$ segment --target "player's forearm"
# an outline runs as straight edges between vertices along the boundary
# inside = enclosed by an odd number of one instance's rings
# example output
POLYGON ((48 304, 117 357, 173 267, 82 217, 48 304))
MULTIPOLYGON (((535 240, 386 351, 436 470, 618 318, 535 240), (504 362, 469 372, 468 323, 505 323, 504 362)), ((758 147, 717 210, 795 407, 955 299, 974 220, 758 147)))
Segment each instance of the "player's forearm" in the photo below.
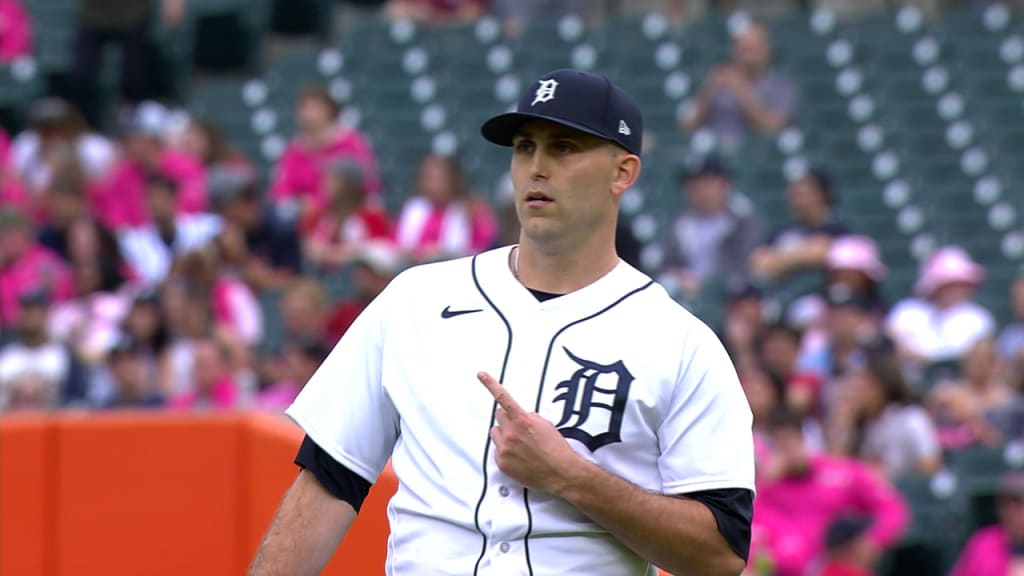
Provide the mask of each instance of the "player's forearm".
POLYGON ((347 503, 336 498, 327 491, 312 474, 303 470, 286 494, 249 570, 249 576, 312 576, 319 573, 328 562, 356 516, 355 510, 347 503))
POLYGON ((709 576, 724 575, 735 576, 741 573, 745 563, 730 547, 719 531, 714 516, 705 505, 697 501, 648 492, 586 461, 557 494, 577 508, 635 552, 652 563, 678 576, 709 576))

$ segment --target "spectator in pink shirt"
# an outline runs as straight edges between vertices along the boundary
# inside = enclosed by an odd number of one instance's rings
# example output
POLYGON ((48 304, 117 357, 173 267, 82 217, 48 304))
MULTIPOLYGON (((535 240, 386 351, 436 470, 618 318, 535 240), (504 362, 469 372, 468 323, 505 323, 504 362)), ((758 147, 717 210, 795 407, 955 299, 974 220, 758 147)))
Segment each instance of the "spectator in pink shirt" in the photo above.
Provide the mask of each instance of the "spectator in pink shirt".
POLYGON ((302 217, 324 207, 328 195, 325 186, 325 171, 330 163, 344 159, 351 160, 362 169, 367 194, 374 199, 380 196, 382 186, 374 153, 367 139, 354 128, 342 125, 339 118, 341 108, 323 87, 308 87, 301 92, 296 102, 296 115, 300 133, 291 141, 278 162, 270 192, 271 198, 280 215, 292 218, 302 217))
POLYGON ((473 195, 465 181, 464 174, 454 158, 433 154, 423 157, 419 171, 416 194, 407 200, 401 212, 397 226, 396 239, 400 248, 415 260, 426 261, 470 255, 492 247, 498 233, 497 219, 490 205, 484 200, 473 195))
POLYGON ((7 206, 17 206, 26 210, 30 209, 28 193, 23 184, 17 176, 16 171, 9 166, 10 139, 5 131, 0 127, 0 204, 7 206))
POLYGON ((179 213, 192 214, 207 210, 205 170, 200 160, 181 150, 176 150, 166 146, 163 140, 166 128, 168 111, 162 106, 151 101, 139 105, 129 121, 123 143, 124 153, 108 180, 93 188, 93 210, 107 226, 115 230, 147 224, 150 220, 145 201, 146 174, 159 173, 177 183, 177 205, 179 213))
POLYGON ((236 383, 231 372, 228 349, 212 338, 193 342, 192 377, 192 389, 172 398, 169 403, 170 407, 177 410, 217 409, 231 409, 238 405, 239 395, 236 383))
POLYGON ((773 455, 770 468, 758 476, 757 497, 755 501, 754 526, 764 537, 766 545, 774 560, 777 576, 802 576, 822 561, 827 527, 836 519, 845 514, 861 514, 873 519, 869 540, 874 553, 879 554, 897 541, 908 523, 908 507, 897 492, 871 470, 857 461, 812 454, 807 449, 800 416, 781 412, 773 418, 771 436, 773 455))
POLYGON ((32 51, 32 24, 28 13, 21 4, 19 0, 0 0, 0 64, 6 64, 20 57, 30 55, 32 51))
POLYGON ((286 345, 282 354, 282 379, 261 391, 256 398, 256 405, 259 409, 283 412, 294 400, 303 387, 326 357, 329 350, 321 340, 316 338, 290 342, 286 345))
POLYGON ((17 321, 19 296, 37 290, 46 291, 54 302, 63 301, 73 296, 75 292, 72 274, 66 263, 51 251, 39 245, 33 236, 29 221, 22 212, 6 207, 0 211, 0 325, 11 326, 17 321))
POLYGON ((1016 470, 1005 476, 996 499, 998 524, 981 528, 973 534, 962 551, 950 576, 1024 576, 1024 474, 1016 470))
POLYGON ((5 129, 0 126, 0 169, 6 168, 7 165, 10 147, 10 138, 5 129))

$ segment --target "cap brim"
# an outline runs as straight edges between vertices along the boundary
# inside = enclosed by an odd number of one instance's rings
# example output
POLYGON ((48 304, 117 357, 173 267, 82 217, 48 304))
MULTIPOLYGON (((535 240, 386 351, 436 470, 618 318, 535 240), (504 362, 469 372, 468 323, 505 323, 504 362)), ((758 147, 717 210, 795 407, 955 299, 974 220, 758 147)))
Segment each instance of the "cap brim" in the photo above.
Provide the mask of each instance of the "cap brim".
POLYGON ((486 140, 499 145, 509 147, 513 145, 514 138, 519 129, 524 123, 534 120, 545 120, 583 132, 613 143, 617 143, 607 135, 573 122, 545 115, 517 112, 509 112, 492 117, 481 126, 481 133, 486 140))

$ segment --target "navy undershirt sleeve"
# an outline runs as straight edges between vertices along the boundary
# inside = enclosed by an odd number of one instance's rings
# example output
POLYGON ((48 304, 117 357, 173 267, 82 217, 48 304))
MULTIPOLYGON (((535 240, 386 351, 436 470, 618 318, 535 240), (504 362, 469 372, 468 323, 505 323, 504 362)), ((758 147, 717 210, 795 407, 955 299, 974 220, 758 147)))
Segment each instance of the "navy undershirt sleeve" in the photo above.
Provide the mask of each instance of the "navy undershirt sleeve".
POLYGON ((700 491, 679 495, 700 502, 709 508, 715 518, 719 530, 729 545, 744 561, 748 560, 751 538, 751 528, 753 513, 753 494, 749 489, 733 488, 700 491))
POLYGON ((294 460, 295 464, 311 472, 318 481, 335 497, 348 503, 358 512, 370 489, 371 485, 368 481, 338 462, 319 446, 307 435, 304 439, 294 460))

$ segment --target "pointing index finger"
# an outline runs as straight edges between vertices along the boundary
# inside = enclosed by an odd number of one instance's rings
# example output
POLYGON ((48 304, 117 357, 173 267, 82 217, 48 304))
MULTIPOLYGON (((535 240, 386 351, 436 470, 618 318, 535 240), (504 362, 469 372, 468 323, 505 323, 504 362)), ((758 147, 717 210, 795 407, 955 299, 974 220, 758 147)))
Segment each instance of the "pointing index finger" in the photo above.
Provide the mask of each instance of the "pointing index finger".
POLYGON ((506 413, 510 418, 524 411, 514 399, 504 386, 486 372, 479 372, 477 376, 480 381, 492 395, 497 403, 506 413))

